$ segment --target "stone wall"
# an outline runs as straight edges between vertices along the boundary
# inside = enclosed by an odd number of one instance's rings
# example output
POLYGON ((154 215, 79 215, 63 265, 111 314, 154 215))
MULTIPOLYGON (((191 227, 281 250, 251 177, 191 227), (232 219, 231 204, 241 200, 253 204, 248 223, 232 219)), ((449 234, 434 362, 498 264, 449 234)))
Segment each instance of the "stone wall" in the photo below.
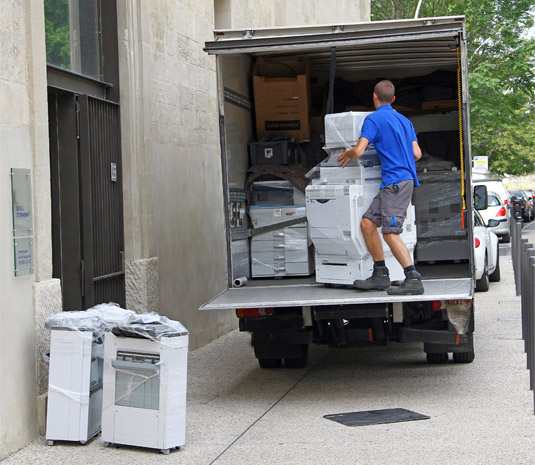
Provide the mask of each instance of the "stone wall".
POLYGON ((61 309, 61 297, 59 283, 52 280, 50 176, 48 150, 48 113, 46 91, 46 57, 44 41, 44 17, 43 2, 38 0, 7 0, 2 3, 0 23, 0 175, 3 180, 0 184, 0 232, 3 239, 0 243, 0 279, 2 286, 0 296, 0 372, 4 374, 0 378, 0 459, 22 447, 37 435, 37 395, 46 383, 46 367, 38 359, 40 351, 47 351, 45 341, 36 351, 36 343, 45 339, 38 335, 46 333, 41 323, 47 315, 61 309), (9 173, 11 168, 30 169, 33 204, 34 254, 34 275, 14 277, 14 255, 12 237, 11 185, 9 173))
POLYGON ((273 0, 268 2, 260 0, 215 0, 216 28, 225 29, 295 26, 299 25, 344 24, 370 20, 370 1, 335 0, 327 2, 323 0, 273 0))

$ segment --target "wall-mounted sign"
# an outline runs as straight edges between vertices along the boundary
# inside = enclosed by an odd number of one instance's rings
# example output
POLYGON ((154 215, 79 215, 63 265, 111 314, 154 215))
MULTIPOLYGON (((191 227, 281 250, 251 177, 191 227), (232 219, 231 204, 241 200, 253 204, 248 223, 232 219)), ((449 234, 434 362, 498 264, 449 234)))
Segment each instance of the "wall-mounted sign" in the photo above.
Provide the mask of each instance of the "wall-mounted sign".
POLYGON ((31 180, 31 171, 28 169, 21 169, 11 168, 11 175, 12 199, 13 225, 14 268, 14 275, 17 277, 30 275, 34 273, 34 252, 33 247, 34 239, 32 205, 31 180))
POLYGON ((488 170, 488 156, 474 156, 473 159, 473 166, 474 170, 479 171, 484 171, 488 170))

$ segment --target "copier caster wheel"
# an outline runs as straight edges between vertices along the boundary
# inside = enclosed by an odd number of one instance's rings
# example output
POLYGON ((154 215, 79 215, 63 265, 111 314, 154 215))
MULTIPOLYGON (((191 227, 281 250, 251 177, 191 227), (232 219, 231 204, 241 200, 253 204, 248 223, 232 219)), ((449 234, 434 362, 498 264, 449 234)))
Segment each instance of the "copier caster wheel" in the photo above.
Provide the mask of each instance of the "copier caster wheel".
POLYGON ((160 452, 165 455, 169 455, 170 453, 170 449, 161 449, 160 452))
POLYGON ((49 446, 53 446, 55 443, 53 440, 49 440, 48 443, 49 446))

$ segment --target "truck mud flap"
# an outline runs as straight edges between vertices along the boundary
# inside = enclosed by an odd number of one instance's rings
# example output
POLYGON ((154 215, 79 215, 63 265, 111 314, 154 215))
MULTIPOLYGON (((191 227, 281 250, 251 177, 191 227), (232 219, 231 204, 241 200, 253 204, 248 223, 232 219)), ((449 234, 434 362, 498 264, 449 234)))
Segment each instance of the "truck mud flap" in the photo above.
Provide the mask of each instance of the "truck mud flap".
POLYGON ((428 354, 431 353, 445 353, 449 352, 454 353, 458 353, 469 352, 473 351, 473 335, 461 335, 459 339, 459 343, 454 345, 448 344, 424 343, 424 352, 428 354))
POLYGON ((434 344, 457 345, 460 341, 460 337, 458 333, 452 331, 442 330, 423 329, 407 328, 403 328, 401 331, 401 342, 420 342, 434 344))

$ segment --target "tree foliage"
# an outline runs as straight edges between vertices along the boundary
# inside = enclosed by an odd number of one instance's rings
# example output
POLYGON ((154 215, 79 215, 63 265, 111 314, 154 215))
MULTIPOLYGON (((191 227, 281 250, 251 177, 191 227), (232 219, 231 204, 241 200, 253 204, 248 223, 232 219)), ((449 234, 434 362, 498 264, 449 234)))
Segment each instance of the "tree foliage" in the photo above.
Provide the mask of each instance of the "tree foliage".
POLYGON ((70 69, 70 38, 69 15, 69 9, 68 0, 44 0, 45 20, 45 30, 47 59, 47 63, 67 69, 70 69))
MULTIPOLYGON (((489 155, 490 169, 498 173, 523 174, 535 171, 535 39, 526 34, 533 25, 533 0, 423 0, 419 17, 454 15, 466 15, 467 26, 472 140, 472 155, 489 155)), ((418 0, 371 0, 373 20, 408 18, 413 18, 418 4, 418 0)))

